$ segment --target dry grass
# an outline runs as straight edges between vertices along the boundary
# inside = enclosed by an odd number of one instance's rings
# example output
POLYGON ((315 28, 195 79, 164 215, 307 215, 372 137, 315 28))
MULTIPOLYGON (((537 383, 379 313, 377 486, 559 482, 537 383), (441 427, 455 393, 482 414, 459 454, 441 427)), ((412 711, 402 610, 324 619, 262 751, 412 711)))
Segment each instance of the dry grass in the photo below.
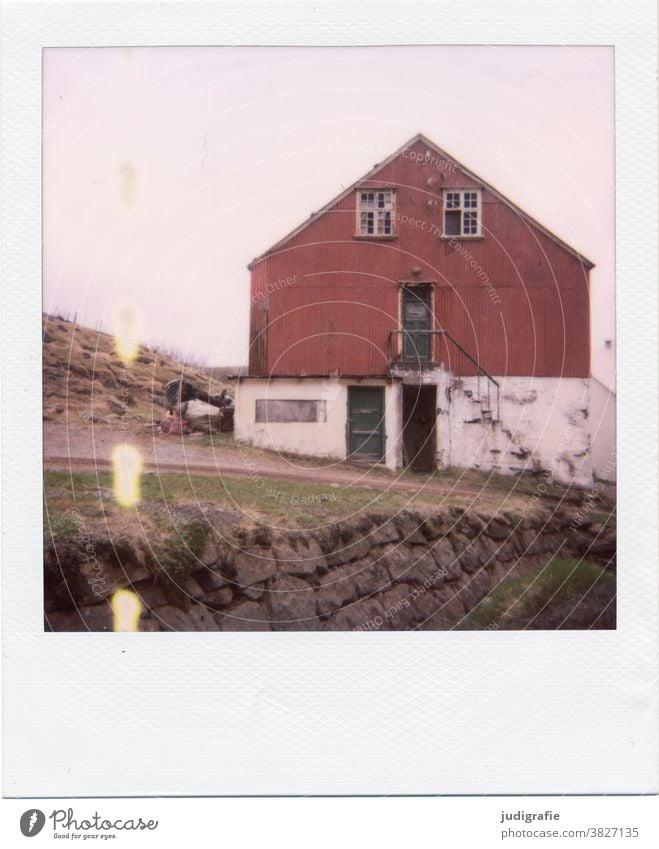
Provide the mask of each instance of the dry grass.
POLYGON ((168 381, 182 376, 212 394, 218 393, 229 385, 225 382, 218 382, 208 376, 213 371, 190 367, 143 345, 136 360, 127 366, 117 356, 112 335, 44 315, 43 322, 43 416, 46 421, 90 422, 117 425, 122 422, 143 423, 149 428, 162 420, 166 411, 164 388, 168 381))

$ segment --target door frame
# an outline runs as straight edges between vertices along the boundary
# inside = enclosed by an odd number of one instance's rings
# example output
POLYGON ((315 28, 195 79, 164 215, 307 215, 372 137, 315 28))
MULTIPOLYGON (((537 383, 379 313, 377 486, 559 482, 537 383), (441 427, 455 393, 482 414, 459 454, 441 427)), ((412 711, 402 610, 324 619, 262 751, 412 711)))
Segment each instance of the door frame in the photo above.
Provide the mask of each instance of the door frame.
POLYGON ((348 459, 373 458, 377 456, 376 462, 384 462, 386 454, 386 421, 385 386, 377 385, 352 384, 347 386, 346 413, 346 456, 348 459), (351 403, 351 398, 354 390, 370 390, 379 392, 381 401, 380 412, 380 451, 378 455, 355 452, 351 452, 351 444, 353 435, 352 430, 351 403))
POLYGON ((402 450, 403 467, 425 471, 433 471, 437 469, 438 429, 437 399, 438 387, 433 382, 426 384, 402 384, 401 396, 402 450), (412 436, 412 429, 416 424, 412 417, 405 418, 405 410, 407 403, 406 395, 413 392, 430 396, 424 403, 427 407, 426 413, 430 416, 426 434, 419 434, 423 439, 423 455, 428 456, 428 466, 424 467, 414 464, 414 459, 418 458, 420 453, 419 449, 413 458, 409 456, 409 443, 412 436))
MULTIPOLYGON (((401 362, 416 362, 413 360, 404 360, 404 306, 405 290, 413 290, 417 288, 428 288, 430 291, 430 329, 434 331, 437 327, 436 311, 437 303, 436 293, 437 283, 435 280, 399 280, 397 284, 400 290, 400 294, 398 300, 398 326, 401 331, 399 357, 401 362)), ((435 335, 429 334, 429 363, 435 362, 435 335)))

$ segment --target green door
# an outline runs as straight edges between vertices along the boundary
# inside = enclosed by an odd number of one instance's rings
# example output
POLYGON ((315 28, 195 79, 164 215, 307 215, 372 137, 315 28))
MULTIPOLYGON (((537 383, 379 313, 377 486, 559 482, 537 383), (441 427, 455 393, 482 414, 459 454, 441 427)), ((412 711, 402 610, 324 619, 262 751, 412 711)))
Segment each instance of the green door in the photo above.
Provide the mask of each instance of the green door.
POLYGON ((430 361, 431 337, 426 331, 431 330, 431 289, 427 285, 403 289, 403 359, 409 361, 430 361))
POLYGON ((348 454, 354 458, 365 459, 372 461, 380 461, 384 455, 384 387, 374 387, 349 386, 348 391, 348 454))

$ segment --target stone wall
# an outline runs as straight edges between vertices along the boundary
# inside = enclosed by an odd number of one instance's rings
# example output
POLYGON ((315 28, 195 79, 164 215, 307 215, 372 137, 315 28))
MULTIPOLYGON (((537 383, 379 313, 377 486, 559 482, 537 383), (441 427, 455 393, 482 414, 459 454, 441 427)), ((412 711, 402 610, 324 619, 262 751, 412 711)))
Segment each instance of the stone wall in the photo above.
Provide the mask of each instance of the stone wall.
POLYGON ((45 555, 45 593, 46 629, 58 631, 113 630, 109 599, 117 588, 128 587, 140 597, 143 608, 140 631, 249 631, 450 629, 502 580, 542 566, 559 551, 561 557, 585 556, 609 567, 615 554, 615 529, 583 516, 576 527, 572 512, 541 510, 525 517, 506 512, 492 516, 453 507, 429 516, 407 510, 394 516, 369 513, 319 530, 273 530, 265 526, 243 527, 215 519, 211 513, 201 514, 198 554, 186 553, 180 563, 167 563, 136 543, 92 539, 93 558, 78 545, 64 542, 49 546, 45 555))

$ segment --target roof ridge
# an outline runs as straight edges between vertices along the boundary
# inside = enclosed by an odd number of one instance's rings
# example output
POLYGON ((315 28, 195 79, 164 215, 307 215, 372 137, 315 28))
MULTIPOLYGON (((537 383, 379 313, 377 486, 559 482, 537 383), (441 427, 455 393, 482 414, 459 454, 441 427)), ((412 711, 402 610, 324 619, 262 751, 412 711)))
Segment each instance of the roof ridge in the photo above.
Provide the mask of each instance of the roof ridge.
POLYGON ((590 269, 596 267, 594 263, 538 221, 488 182, 464 165, 460 161, 419 131, 387 157, 333 198, 316 212, 311 214, 307 219, 250 262, 247 267, 251 270, 258 263, 275 252, 311 224, 316 221, 337 203, 357 189, 360 184, 371 179, 382 169, 418 141, 422 141, 437 153, 457 165, 459 169, 523 218, 530 224, 538 229, 562 248, 574 256, 590 269))

